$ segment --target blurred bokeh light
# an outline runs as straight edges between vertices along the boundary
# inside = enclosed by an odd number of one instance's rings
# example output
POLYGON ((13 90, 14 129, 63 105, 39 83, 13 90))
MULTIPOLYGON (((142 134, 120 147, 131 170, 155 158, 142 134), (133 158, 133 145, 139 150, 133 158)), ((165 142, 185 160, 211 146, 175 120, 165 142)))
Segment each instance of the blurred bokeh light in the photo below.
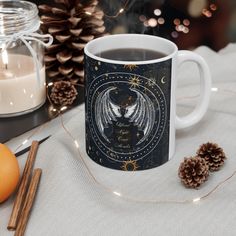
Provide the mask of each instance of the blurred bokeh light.
MULTIPOLYGON (((169 39, 173 41, 178 45, 180 49, 189 49, 194 48, 200 45, 206 45, 217 51, 218 50, 224 47, 230 42, 236 42, 236 0, 170 0, 123 0, 119 1, 115 0, 101 0, 100 5, 104 12, 107 12, 115 14, 120 8, 124 8, 124 12, 114 19, 105 19, 108 31, 111 33, 119 33, 117 29, 123 25, 126 29, 126 33, 141 33, 161 36, 169 39)), ((122 27, 122 33, 124 33, 124 27, 122 27)))
MULTIPOLYGON (((106 16, 104 18, 107 31, 112 34, 125 33, 135 33, 156 35, 167 38, 175 42, 180 49, 189 49, 194 48, 200 45, 206 45, 217 51, 224 47, 230 42, 236 42, 236 0, 150 0, 99 0, 99 6, 104 12, 106 16)), ((49 4, 54 0, 31 0, 37 4, 41 4, 44 3, 49 4)), ((90 1, 92 0, 78 0, 78 2, 83 2, 90 1)))

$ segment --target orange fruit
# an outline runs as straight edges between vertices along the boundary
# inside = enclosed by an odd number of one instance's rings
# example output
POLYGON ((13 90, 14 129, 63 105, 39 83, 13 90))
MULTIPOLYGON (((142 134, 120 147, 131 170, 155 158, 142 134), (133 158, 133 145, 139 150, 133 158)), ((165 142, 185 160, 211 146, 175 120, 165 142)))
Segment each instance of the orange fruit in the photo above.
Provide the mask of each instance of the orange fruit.
POLYGON ((20 172, 18 162, 15 156, 6 145, 2 144, 0 144, 0 203, 4 201, 13 193, 16 188, 19 181, 20 176, 20 172))

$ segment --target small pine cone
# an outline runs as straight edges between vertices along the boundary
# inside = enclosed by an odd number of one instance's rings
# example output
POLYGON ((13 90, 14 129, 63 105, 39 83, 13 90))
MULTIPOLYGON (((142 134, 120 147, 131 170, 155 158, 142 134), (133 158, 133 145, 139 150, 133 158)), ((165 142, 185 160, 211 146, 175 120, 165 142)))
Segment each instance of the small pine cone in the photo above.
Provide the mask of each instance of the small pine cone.
POLYGON ((198 150, 197 153, 198 156, 205 159, 210 171, 215 171, 219 170, 222 165, 223 165, 226 158, 225 154, 222 148, 217 145, 219 144, 213 143, 208 142, 206 143, 201 145, 198 150))
POLYGON ((184 158, 184 161, 180 164, 178 172, 178 176, 180 177, 182 183, 187 187, 191 188, 195 188, 199 187, 202 183, 206 181, 209 174, 208 165, 207 165, 205 160, 197 156, 195 157, 184 158))
POLYGON ((58 106, 62 106, 71 105, 77 97, 78 93, 74 85, 69 81, 58 81, 53 83, 53 87, 52 87, 50 95, 49 95, 51 100, 54 104, 58 106))

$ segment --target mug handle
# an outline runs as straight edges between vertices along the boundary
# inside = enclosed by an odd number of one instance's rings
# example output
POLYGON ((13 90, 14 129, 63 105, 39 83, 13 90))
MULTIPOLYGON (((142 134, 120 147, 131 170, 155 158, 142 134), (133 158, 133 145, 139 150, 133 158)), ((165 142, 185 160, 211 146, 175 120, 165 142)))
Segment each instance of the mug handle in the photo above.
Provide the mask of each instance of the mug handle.
POLYGON ((195 53, 190 51, 185 50, 181 50, 178 52, 177 59, 177 63, 178 67, 183 63, 187 61, 191 61, 196 63, 198 67, 200 74, 200 98, 193 112, 192 112, 186 116, 182 117, 178 117, 176 114, 176 129, 179 129, 186 128, 195 124, 202 119, 202 118, 206 112, 209 104, 211 91, 211 77, 209 69, 206 62, 205 61, 202 57, 195 53))

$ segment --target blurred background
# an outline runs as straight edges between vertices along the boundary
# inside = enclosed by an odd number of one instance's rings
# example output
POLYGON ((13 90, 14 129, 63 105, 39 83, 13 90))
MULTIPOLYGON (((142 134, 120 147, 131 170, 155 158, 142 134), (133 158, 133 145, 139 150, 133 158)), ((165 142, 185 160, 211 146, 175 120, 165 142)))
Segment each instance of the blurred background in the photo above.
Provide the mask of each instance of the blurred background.
POLYGON ((200 45, 206 45, 217 51, 224 47, 230 42, 236 42, 236 0, 132 0, 128 1, 106 0, 101 0, 101 6, 103 10, 111 15, 116 13, 117 9, 125 9, 125 11, 116 18, 105 18, 108 31, 114 33, 121 33, 125 32, 136 33, 142 33, 162 36, 175 42, 180 49, 189 49, 194 48, 200 45))
MULTIPOLYGON (((138 33, 156 35, 167 38, 175 42, 180 49, 193 49, 200 45, 206 45, 216 51, 217 51, 224 47, 230 42, 236 42, 236 0, 99 0, 99 7, 104 11, 105 15, 104 19, 107 31, 112 34, 123 33, 138 33)), ((54 2, 52 1, 39 1, 33 0, 36 4, 54 2)), ((90 0, 79 0, 82 1, 92 1, 90 0)))

